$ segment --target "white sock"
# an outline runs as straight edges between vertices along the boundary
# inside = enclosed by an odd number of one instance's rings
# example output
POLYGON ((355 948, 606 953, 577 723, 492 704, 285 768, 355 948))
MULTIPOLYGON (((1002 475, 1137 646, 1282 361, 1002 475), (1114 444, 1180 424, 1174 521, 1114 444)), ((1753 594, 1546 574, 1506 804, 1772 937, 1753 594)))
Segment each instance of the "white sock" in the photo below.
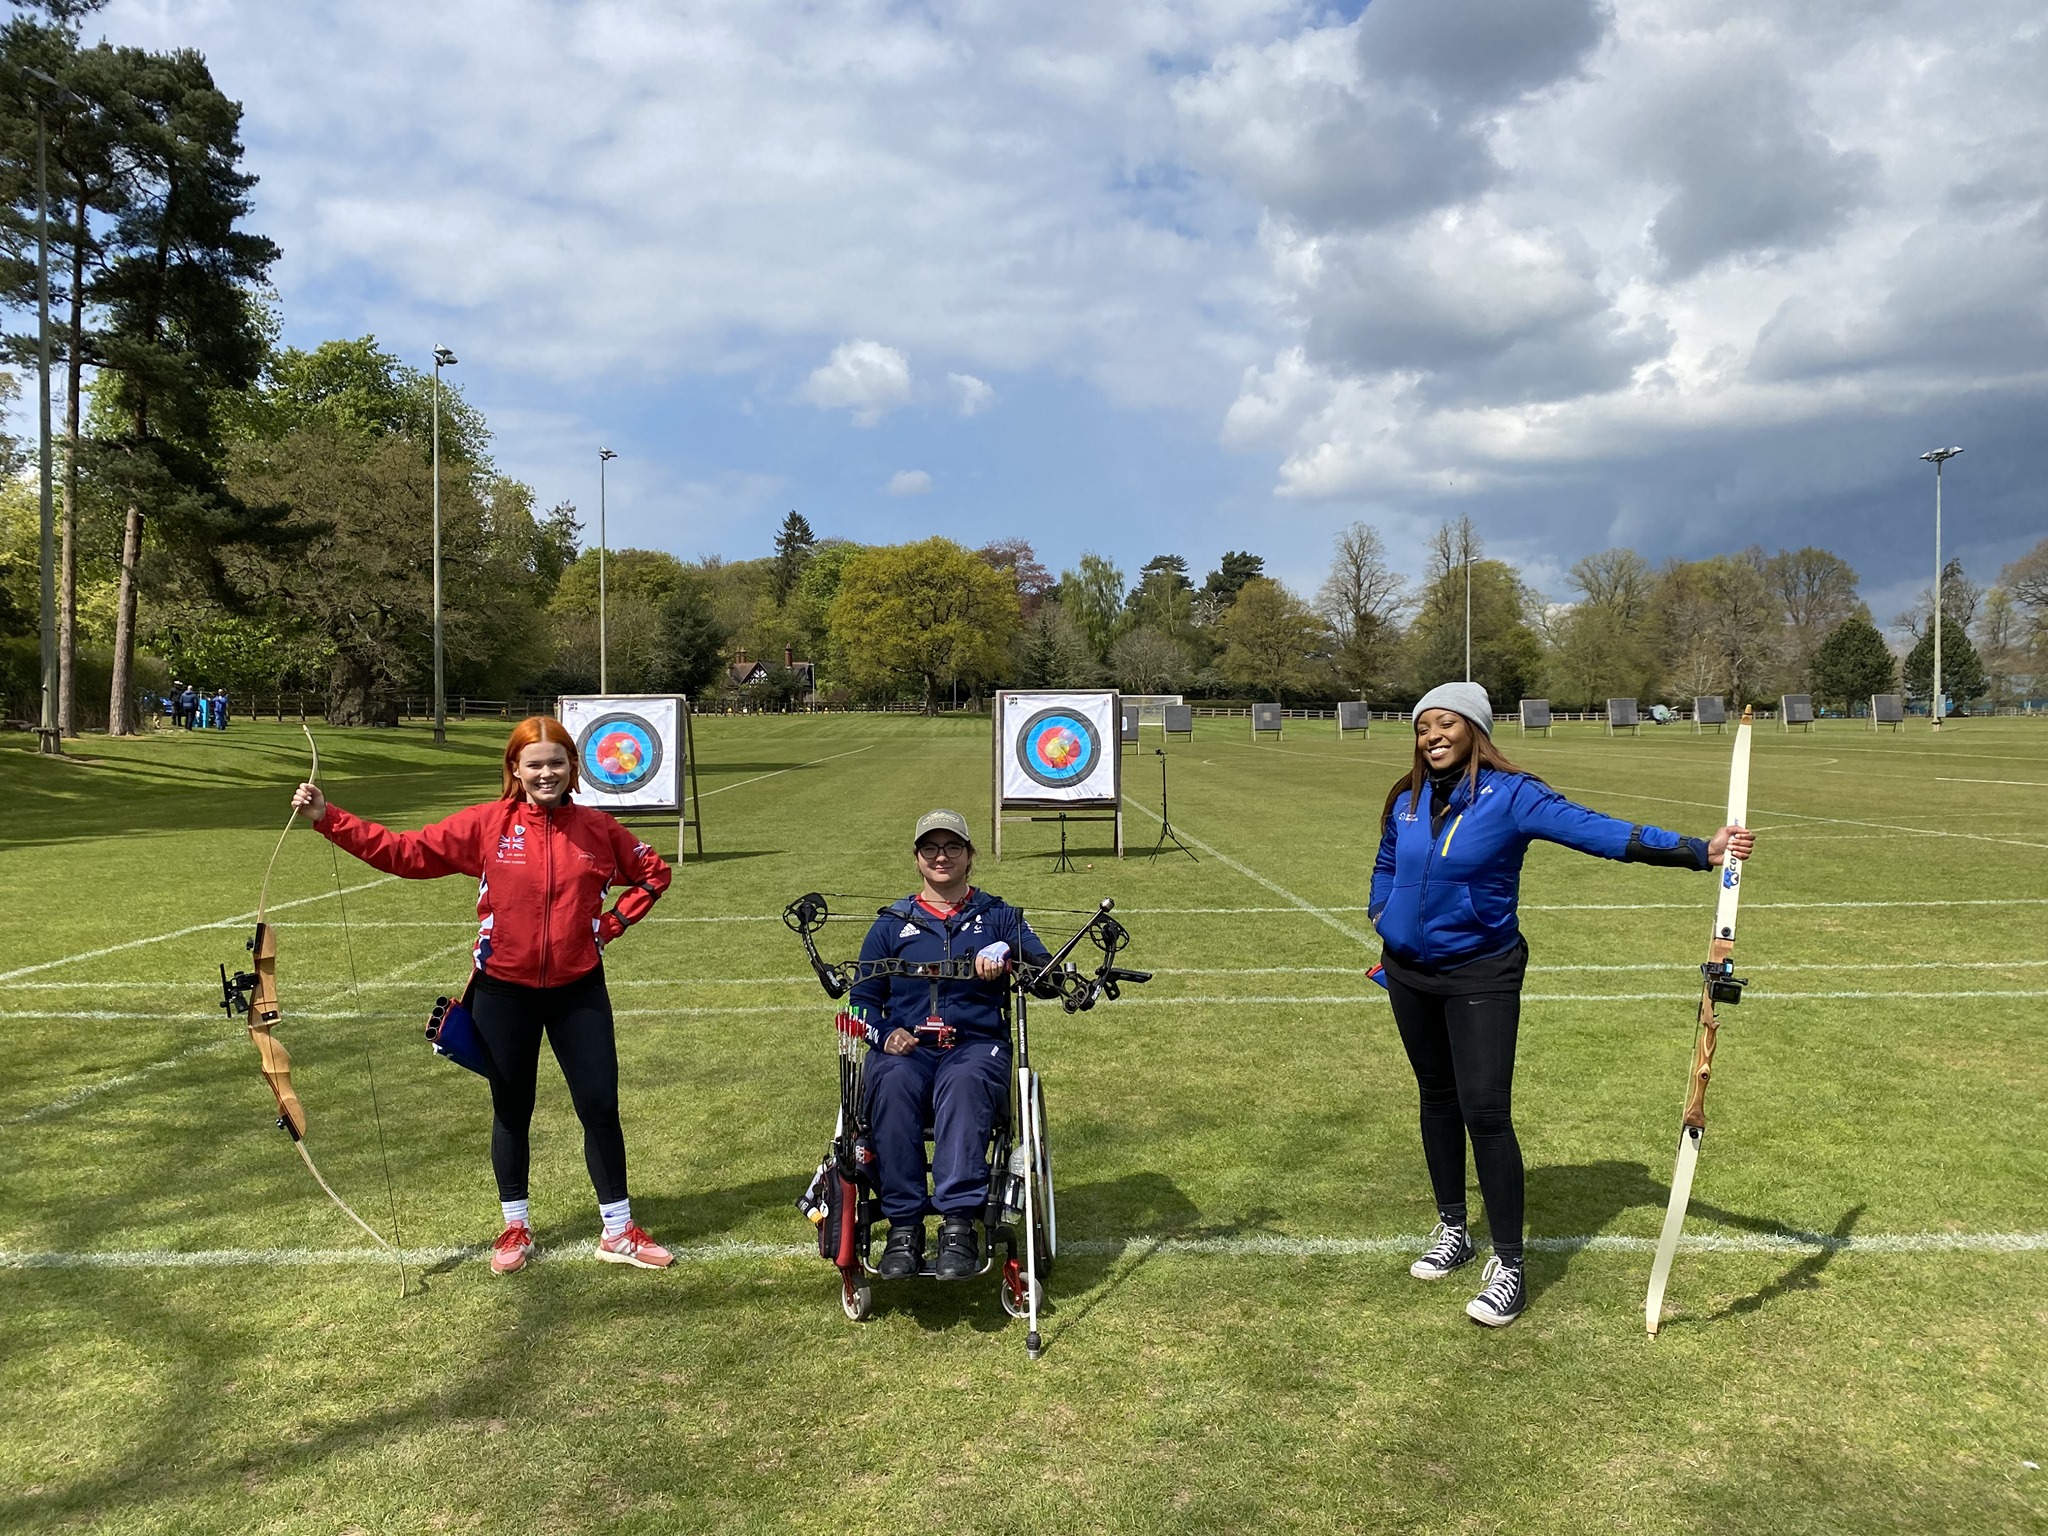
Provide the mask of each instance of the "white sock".
POLYGON ((530 1225, 530 1200, 522 1199, 514 1201, 501 1201, 501 1208, 506 1226, 519 1225, 530 1225))
POLYGON ((630 1199, 621 1199, 615 1202, 599 1202, 599 1211, 603 1226, 604 1237, 608 1239, 618 1236, 631 1224, 630 1199))

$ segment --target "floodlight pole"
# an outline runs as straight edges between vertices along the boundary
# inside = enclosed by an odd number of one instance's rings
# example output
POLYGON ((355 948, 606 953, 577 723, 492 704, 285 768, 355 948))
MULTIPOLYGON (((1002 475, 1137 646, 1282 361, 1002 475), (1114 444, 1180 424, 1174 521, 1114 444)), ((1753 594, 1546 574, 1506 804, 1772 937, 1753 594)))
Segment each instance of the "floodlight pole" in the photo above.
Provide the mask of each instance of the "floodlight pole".
POLYGON ((437 745, 445 744, 445 705, 441 525, 440 420, 441 369, 459 362, 450 349, 437 345, 434 349, 432 428, 432 564, 434 739, 437 745))
MULTIPOLYGON (((50 384, 51 361, 45 110, 39 94, 34 99, 37 137, 38 353, 40 516, 40 631, 41 707, 38 728, 38 750, 45 755, 62 755, 58 707, 60 683, 56 610, 55 527, 52 477, 52 440, 50 384)), ((39 71, 23 71, 54 86, 55 82, 39 71)), ((125 701, 115 700, 114 708, 123 709, 125 701)))
POLYGON ((1465 662, 1464 681, 1472 682, 1472 668, 1471 653, 1472 643, 1471 578, 1472 560, 1470 518, 1467 514, 1461 520, 1462 546, 1465 580, 1465 662))
POLYGON ((1933 668, 1930 707, 1931 729, 1937 733, 1941 728, 1943 699, 1942 675, 1943 565, 1941 555, 1941 507, 1942 469, 1944 462, 1964 451, 1959 445, 1944 449, 1930 451, 1921 455, 1922 460, 1934 463, 1936 471, 1936 488, 1934 534, 1935 575, 1932 606, 1933 668))
POLYGON ((600 585, 599 600, 600 638, 600 693, 608 693, 607 581, 606 479, 605 466, 618 455, 607 447, 599 447, 600 480, 600 560, 599 571, 600 585))

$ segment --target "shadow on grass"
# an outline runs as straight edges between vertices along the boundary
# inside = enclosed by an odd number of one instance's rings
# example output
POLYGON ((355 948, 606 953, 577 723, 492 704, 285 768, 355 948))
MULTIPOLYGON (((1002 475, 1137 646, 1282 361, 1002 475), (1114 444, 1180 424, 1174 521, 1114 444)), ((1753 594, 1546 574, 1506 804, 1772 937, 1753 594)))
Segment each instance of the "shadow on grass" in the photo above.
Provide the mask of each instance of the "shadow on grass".
POLYGON ((1843 1244, 1850 1238, 1866 1207, 1860 1204, 1844 1213, 1829 1235, 1833 1242, 1801 1259, 1783 1274, 1749 1295, 1739 1298, 1720 1310, 1699 1321, 1708 1322, 1755 1313, 1774 1300, 1797 1291, 1817 1289, 1822 1272, 1833 1262, 1843 1244))
MULTIPOLYGON (((1597 1235, 1622 1213, 1642 1206, 1660 1210, 1669 1202, 1670 1184, 1655 1180, 1645 1163, 1605 1160, 1588 1164, 1533 1166, 1527 1170, 1527 1208, 1538 1231, 1597 1235)), ((1775 1236, 1789 1235, 1790 1229, 1780 1221, 1727 1210, 1694 1197, 1688 1209, 1693 1217, 1742 1231, 1775 1236)), ((1531 1248, 1526 1257, 1526 1282, 1532 1300, 1566 1274, 1578 1251, 1531 1248)))

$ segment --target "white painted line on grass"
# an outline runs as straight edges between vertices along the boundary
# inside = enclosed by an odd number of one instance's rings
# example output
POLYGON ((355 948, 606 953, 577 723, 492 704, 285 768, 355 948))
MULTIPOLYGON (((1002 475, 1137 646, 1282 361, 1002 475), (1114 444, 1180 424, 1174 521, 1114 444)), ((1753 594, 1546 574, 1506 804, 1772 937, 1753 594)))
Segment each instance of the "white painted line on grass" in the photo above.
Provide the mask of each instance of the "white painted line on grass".
MULTIPOLYGON (((138 1069, 79 1086, 38 1107, 1 1121, 0 1125, 9 1126, 32 1122, 73 1108, 103 1093, 130 1085, 156 1073, 199 1056, 210 1054, 247 1038, 245 1029, 238 1028, 231 1035, 188 1049, 138 1069)), ((0 1019, 154 1020, 181 1021, 211 1020, 212 1012, 167 1015, 162 1013, 127 1013, 105 1010, 74 1013, 0 1011, 0 1019)), ((412 986, 417 984, 389 980, 468 948, 467 943, 406 963, 361 986, 360 991, 384 985, 412 986)), ((342 1014, 303 1013, 295 1007, 290 1017, 333 1018, 376 1017, 355 1009, 342 1014)), ((322 1002, 349 994, 349 986, 337 983, 332 991, 322 993, 322 1002)))
MULTIPOLYGON (((1221 852, 1182 828, 1175 831, 1187 842, 1206 853, 1213 859, 1238 872, 1289 903, 1298 910, 1312 915, 1342 934, 1368 947, 1376 948, 1379 944, 1378 936, 1368 934, 1334 916, 1328 909, 1318 907, 1242 863, 1221 852)), ((1157 823, 1163 819, 1127 795, 1125 802, 1157 823)))
POLYGON ((12 1126, 26 1124, 67 1111, 102 1093, 134 1084, 158 1072, 181 1064, 194 1058, 216 1052, 238 1043, 247 1037, 239 1029, 235 1034, 215 1039, 133 1071, 81 1085, 36 1108, 0 1121, 0 1125, 12 1126))
MULTIPOLYGON (((0 1269, 95 1269, 122 1270, 389 1265, 389 1256, 376 1248, 336 1249, 278 1248, 170 1249, 166 1248, 50 1251, 0 1249, 0 1269)), ((1761 1234, 1686 1234, 1680 1248, 1694 1254, 1815 1252, 1894 1255, 1958 1253, 2027 1253, 2048 1251, 2048 1232, 1978 1233, 1880 1233, 1844 1236, 1807 1232, 1761 1234)), ((1118 1256, 1136 1249, 1152 1255, 1243 1257, 1357 1257, 1423 1252, 1429 1240, 1419 1234, 1387 1237, 1303 1237, 1264 1235, 1205 1238, 1138 1236, 1069 1239, 1061 1251, 1078 1255, 1118 1256)), ((816 1258, 815 1243, 730 1242, 673 1248, 679 1263, 712 1263, 742 1260, 816 1258)), ((1656 1239, 1638 1236, 1591 1234, 1527 1238, 1526 1247, 1539 1251, 1643 1254, 1655 1251, 1656 1239)), ((428 1264, 481 1259, 491 1252, 489 1244, 407 1249, 408 1257, 428 1264)), ((580 1242, 536 1249, 535 1258, 552 1262, 590 1260, 592 1247, 580 1242)))
POLYGON ((837 753, 726 785, 705 793, 696 798, 708 798, 730 790, 760 782, 795 771, 871 750, 876 743, 870 743, 865 746, 837 753))
POLYGON ((2021 787, 2033 787, 2048 788, 2048 781, 2014 781, 1998 779, 1961 778, 1937 776, 1935 782, 1961 783, 2021 787))
MULTIPOLYGON (((1761 814, 1797 821, 1868 828, 1912 835, 1928 835, 2037 849, 2048 849, 2046 843, 1967 832, 1908 826, 1855 819, 1821 816, 1774 808, 1761 814)), ((1562 792, 1640 800, 1721 811, 1726 807, 1713 803, 1619 791, 1600 787, 1553 785, 1562 792)))
MULTIPOLYGON (((202 932, 235 927, 254 921, 256 915, 253 910, 233 917, 195 925, 15 969, 0 974, 0 983, 131 949, 168 941, 202 932)), ((269 911, 276 912, 367 890, 397 880, 397 876, 384 876, 363 884, 271 905, 269 911)))

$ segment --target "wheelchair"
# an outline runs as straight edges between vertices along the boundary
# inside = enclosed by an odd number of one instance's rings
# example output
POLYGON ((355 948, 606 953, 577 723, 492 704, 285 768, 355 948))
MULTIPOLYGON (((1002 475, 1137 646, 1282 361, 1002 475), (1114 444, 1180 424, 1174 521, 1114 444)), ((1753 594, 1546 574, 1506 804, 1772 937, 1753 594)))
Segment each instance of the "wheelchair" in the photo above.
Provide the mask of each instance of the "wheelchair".
MULTIPOLYGON (((1148 982, 1152 975, 1115 965, 1117 954, 1130 943, 1127 931, 1109 915, 1114 903, 1105 899, 1082 927, 1043 965, 1016 963, 1005 985, 1003 1011, 1012 1054, 1006 1103, 995 1119, 986 1152, 991 1177, 982 1210, 985 1243, 979 1276, 997 1273, 999 1301, 1007 1315, 1026 1320, 1026 1356, 1035 1361, 1043 1353, 1039 1322, 1058 1245, 1056 1202, 1043 1081, 1030 1062, 1029 1000, 1058 1001, 1068 1013, 1087 1011, 1101 998, 1116 999, 1122 984, 1148 982), (1085 973, 1068 959, 1084 937, 1092 937, 1102 957, 1095 971, 1085 973)), ((863 1028, 842 1009, 837 1019, 840 1101, 832 1142, 798 1207, 816 1226, 820 1254, 839 1270, 842 1311, 850 1321, 865 1322, 873 1311, 873 1240, 881 1217, 874 1155, 866 1135, 864 1067, 869 1048, 863 1028)), ((830 916, 825 897, 813 892, 790 904, 783 919, 801 938, 827 996, 842 1000, 857 981, 873 975, 904 975, 941 983, 974 980, 973 960, 828 963, 817 954, 815 937, 830 916)), ((916 1279, 933 1278, 936 1267, 928 1255, 916 1279)))

